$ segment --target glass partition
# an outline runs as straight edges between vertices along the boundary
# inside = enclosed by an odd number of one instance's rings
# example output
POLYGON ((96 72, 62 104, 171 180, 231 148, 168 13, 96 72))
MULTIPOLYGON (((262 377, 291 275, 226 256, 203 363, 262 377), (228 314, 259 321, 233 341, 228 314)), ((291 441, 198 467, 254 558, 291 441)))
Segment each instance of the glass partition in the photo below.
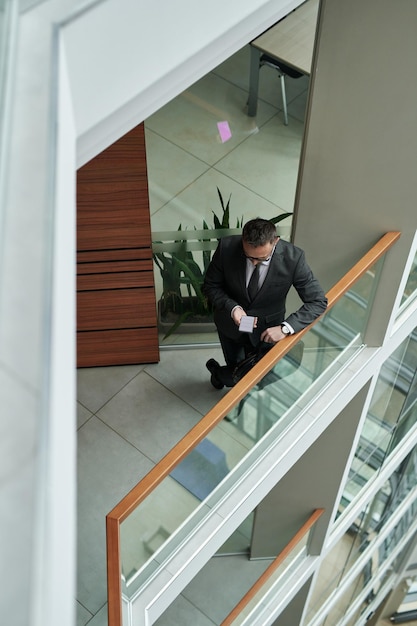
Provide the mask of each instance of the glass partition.
POLYGON ((289 577, 294 576, 308 555, 307 545, 308 543, 308 536, 306 536, 291 552, 282 564, 274 572, 263 586, 258 591, 247 605, 235 619, 230 623, 234 626, 238 626, 242 624, 250 624, 252 616, 256 615, 265 607, 260 605, 265 595, 269 593, 273 595, 275 588, 281 584, 284 584, 289 577))
POLYGON ((310 534, 323 513, 325 509, 316 509, 309 518, 296 533, 288 544, 267 568, 264 572, 235 606, 224 620, 222 626, 250 625, 256 618, 259 622, 260 616, 264 613, 266 605, 274 603, 274 597, 281 588, 292 580, 293 584, 301 574, 306 558, 310 555, 309 542, 310 534))
POLYGON ((376 266, 360 279, 303 337, 237 404, 225 417, 173 470, 129 516, 121 525, 122 571, 128 595, 136 591, 203 518, 239 476, 249 469, 259 452, 249 453, 262 443, 263 437, 273 429, 273 435, 276 439, 296 420, 301 408, 342 368, 361 346, 367 317, 367 309, 371 305, 378 273, 376 266))
POLYGON ((416 370, 417 356, 417 333, 415 329, 411 334, 383 364, 373 395, 367 416, 363 426, 358 446, 350 469, 349 476, 343 495, 341 507, 345 508, 361 491, 368 481, 380 470, 389 454, 395 449, 411 428, 415 427, 417 420, 417 374, 416 370))
MULTIPOLYGON (((363 590, 371 579, 376 580, 375 576, 382 567, 396 552, 411 525, 415 524, 417 508, 417 452, 415 448, 402 462, 379 492, 366 504, 356 520, 325 558, 321 566, 310 606, 308 624, 320 608, 324 606, 329 599, 337 594, 339 587, 343 589, 332 611, 325 616, 335 623, 344 615, 356 598, 363 590), (359 565, 358 575, 353 574, 358 570, 359 565)), ((375 586, 366 597, 367 604, 376 595, 378 590, 375 586)))
POLYGON ((331 610, 327 614, 325 620, 320 624, 334 624, 343 623, 352 626, 357 626, 359 617, 364 611, 369 610, 369 604, 385 582, 385 576, 380 580, 376 579, 373 584, 373 588, 369 592, 365 592, 365 598, 361 601, 360 597, 363 596, 367 583, 369 582, 372 571, 374 559, 378 557, 378 549, 375 552, 361 570, 338 598, 338 602, 333 605, 331 610), (359 608, 354 611, 353 618, 347 622, 345 620, 347 615, 352 612, 352 607, 359 601, 359 608))
POLYGON ((155 269, 155 288, 157 295, 158 317, 158 327, 161 345, 184 343, 211 343, 219 342, 217 335, 210 306, 202 292, 204 276, 220 237, 241 233, 241 228, 231 229, 227 226, 222 227, 217 218, 218 229, 209 229, 205 221, 203 230, 183 230, 173 231, 152 233, 153 244, 152 244, 155 269))
MULTIPOLYGON (((158 303, 158 324, 161 346, 184 343, 191 344, 201 344, 218 343, 218 337, 213 321, 211 308, 202 292, 204 276, 220 238, 228 235, 241 234, 241 228, 232 229, 227 226, 222 226, 217 218, 218 228, 209 229, 205 221, 203 230, 183 230, 152 233, 153 242, 152 246, 155 268, 155 286, 158 303)), ((325 347, 342 345, 360 333, 365 326, 370 309, 369 304, 372 300, 377 283, 376 276, 379 266, 368 270, 359 283, 344 296, 343 306, 334 307, 326 316, 326 324, 322 329, 323 338, 317 336, 316 345, 321 344, 325 347)), ((287 213, 270 220, 276 223, 291 215, 287 213)))
MULTIPOLYGON (((275 567, 275 559, 268 558, 251 561, 246 556, 240 555, 214 556, 202 569, 199 575, 203 576, 210 575, 210 596, 215 597, 219 594, 224 595, 224 577, 221 572, 226 568, 230 574, 226 600, 222 604, 222 609, 219 608, 218 623, 226 622, 235 625, 242 623, 251 611, 255 610, 261 596, 273 588, 285 576, 290 576, 297 568, 308 553, 307 545, 309 533, 305 531, 286 556, 275 567), (258 593, 253 593, 250 601, 244 602, 245 606, 238 611, 238 615, 232 620, 228 621, 228 615, 234 608, 238 602, 248 594, 257 583, 261 586, 258 593), (218 576, 213 576, 213 572, 218 572, 218 576), (209 570, 210 574, 206 574, 209 570)), ((170 623, 171 607, 162 616, 162 623, 170 623)), ((222 545, 219 552, 226 554, 228 548, 222 545)), ((187 598, 187 587, 183 593, 187 598)))
MULTIPOLYGON (((152 243, 155 273, 155 288, 157 296, 158 320, 158 327, 161 346, 184 344, 203 344, 218 343, 218 337, 213 321, 212 309, 202 291, 204 277, 220 238, 231 235, 240 235, 242 231, 242 220, 236 219, 236 228, 229 228, 229 210, 222 198, 223 215, 221 221, 214 213, 214 227, 210 228, 203 219, 203 230, 184 230, 181 225, 176 231, 152 232, 152 243)), ((284 213, 269 219, 276 224, 290 217, 292 213, 284 213)))
POLYGON ((416 603, 417 591, 417 575, 407 577, 407 579, 403 581, 403 585, 406 586, 407 592, 401 603, 393 615, 391 615, 390 619, 392 623, 400 623, 415 622, 417 615, 416 603))
POLYGON ((417 254, 416 252, 412 265, 402 297, 401 306, 402 306, 407 302, 411 302, 416 297, 417 293, 417 254))

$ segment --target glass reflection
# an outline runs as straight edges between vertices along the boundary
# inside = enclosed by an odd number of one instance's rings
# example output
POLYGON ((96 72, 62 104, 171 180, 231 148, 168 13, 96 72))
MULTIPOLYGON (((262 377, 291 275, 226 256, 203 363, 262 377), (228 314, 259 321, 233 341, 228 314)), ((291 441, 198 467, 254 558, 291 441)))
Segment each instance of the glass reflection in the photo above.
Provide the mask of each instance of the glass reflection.
MULTIPOLYGON (((368 584, 376 573, 375 568, 375 563, 378 562, 378 550, 376 550, 355 579, 344 592, 338 604, 328 616, 326 623, 336 623, 344 617, 349 611, 355 601, 361 595, 368 584)), ((372 589, 366 593, 352 621, 348 622, 353 626, 358 623, 356 620, 367 611, 370 612, 368 607, 370 603, 376 596, 383 585, 385 580, 384 577, 380 580, 376 578, 373 581, 372 589)))
POLYGON ((407 589, 406 593, 396 611, 391 617, 391 621, 394 623, 415 623, 416 617, 416 602, 415 602, 417 591, 417 576, 411 576, 406 578, 408 579, 402 581, 404 586, 407 589))
POLYGON ((415 367, 417 360, 417 333, 414 331, 387 360, 382 367, 374 392, 367 417, 364 423, 359 443, 349 473, 349 478, 344 491, 342 503, 345 507, 358 495, 366 483, 379 471, 388 455, 394 450, 417 421, 417 373, 415 367))
POLYGON ((416 252, 412 265, 407 281, 402 298, 401 302, 401 306, 407 301, 413 300, 417 293, 417 254, 416 252))
POLYGON ((415 448, 398 467, 383 487, 364 508, 341 539, 322 562, 310 605, 309 620, 321 609, 327 599, 337 592, 349 575, 353 567, 367 550, 372 554, 353 583, 349 584, 338 599, 337 605, 326 617, 322 624, 337 623, 345 614, 351 605, 369 582, 374 581, 371 588, 367 593, 358 613, 362 613, 377 594, 380 584, 376 578, 381 567, 391 556, 406 535, 411 525, 415 522, 417 510, 417 501, 415 491, 414 498, 398 523, 373 550, 372 547, 406 498, 412 496, 417 485, 417 449, 415 448))
POLYGON ((128 589, 132 582, 136 579, 138 570, 162 545, 166 540, 183 522, 193 511, 199 503, 198 499, 171 477, 167 477, 162 483, 121 525, 121 551, 122 573, 128 589))

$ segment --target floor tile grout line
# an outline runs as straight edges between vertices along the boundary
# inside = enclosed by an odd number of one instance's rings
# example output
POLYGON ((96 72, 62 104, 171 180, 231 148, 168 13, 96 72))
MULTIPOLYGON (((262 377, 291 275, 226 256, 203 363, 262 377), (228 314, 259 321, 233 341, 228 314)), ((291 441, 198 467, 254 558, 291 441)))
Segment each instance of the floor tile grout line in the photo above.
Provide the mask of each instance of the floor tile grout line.
MULTIPOLYGON (((123 435, 119 432, 112 426, 107 423, 104 419, 97 415, 93 416, 102 423, 101 424, 107 428, 115 434, 122 440, 148 460, 155 466, 159 461, 156 461, 149 457, 146 453, 141 450, 133 443, 123 435)), ((150 471, 149 469, 145 475, 150 471)))
POLYGON ((160 385, 167 391, 173 395, 178 399, 185 404, 190 408, 197 413, 203 418, 206 415, 203 413, 198 409, 197 409, 193 406, 184 398, 180 395, 168 387, 163 383, 148 372, 146 372, 149 376, 153 380, 160 385))
POLYGON ((95 415, 99 411, 100 411, 117 395, 139 375, 143 372, 147 364, 143 364, 145 365, 130 379, 126 382, 119 388, 115 392, 112 396, 105 401, 104 404, 100 405, 97 409, 93 410, 89 408, 79 400, 77 395, 77 402, 87 410, 95 415))

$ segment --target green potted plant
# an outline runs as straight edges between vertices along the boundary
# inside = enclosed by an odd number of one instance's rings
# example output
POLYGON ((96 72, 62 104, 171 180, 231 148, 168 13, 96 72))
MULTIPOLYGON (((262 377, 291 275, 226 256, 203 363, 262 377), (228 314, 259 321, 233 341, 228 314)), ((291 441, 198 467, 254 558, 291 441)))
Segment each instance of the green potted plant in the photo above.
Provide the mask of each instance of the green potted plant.
MULTIPOLYGON (((205 273, 211 260, 212 253, 216 246, 219 238, 218 230, 226 230, 225 235, 230 233, 230 195, 226 204, 219 189, 217 188, 220 204, 222 211, 221 220, 213 210, 213 229, 209 227, 203 219, 203 228, 200 232, 194 226, 194 231, 183 231, 180 223, 177 231, 179 235, 174 241, 168 244, 160 241, 153 241, 154 251, 153 255, 154 261, 160 272, 162 280, 162 293, 158 303, 158 321, 160 329, 165 331, 164 339, 176 331, 183 332, 206 332, 215 330, 212 318, 212 309, 202 292, 202 287, 205 273), (196 262, 195 253, 201 254, 201 263, 196 262), (191 244, 190 239, 196 240, 191 244)), ((270 220, 276 223, 292 215, 291 213, 284 213, 270 220)), ((236 229, 240 232, 243 225, 243 218, 236 220, 236 229)))
POLYGON ((189 324, 199 324, 201 331, 211 329, 212 323, 211 309, 202 291, 202 286, 204 278, 204 273, 194 258, 193 252, 187 250, 188 240, 182 239, 175 241, 178 246, 175 252, 154 252, 154 260, 160 271, 163 287, 161 297, 158 303, 158 319, 160 328, 166 331, 165 338, 182 326, 183 333, 191 329, 189 324), (209 324, 209 328, 202 328, 202 324, 209 324))

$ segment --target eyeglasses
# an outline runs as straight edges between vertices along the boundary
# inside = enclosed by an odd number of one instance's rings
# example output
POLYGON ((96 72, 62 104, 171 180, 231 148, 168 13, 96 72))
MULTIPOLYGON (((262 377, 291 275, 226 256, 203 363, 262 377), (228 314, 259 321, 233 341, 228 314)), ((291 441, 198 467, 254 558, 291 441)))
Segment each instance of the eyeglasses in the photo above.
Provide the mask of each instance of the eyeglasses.
POLYGON ((268 262, 272 257, 275 250, 276 244, 274 244, 271 253, 268 257, 256 257, 250 256, 245 254, 245 257, 250 260, 253 261, 264 262, 268 262))

